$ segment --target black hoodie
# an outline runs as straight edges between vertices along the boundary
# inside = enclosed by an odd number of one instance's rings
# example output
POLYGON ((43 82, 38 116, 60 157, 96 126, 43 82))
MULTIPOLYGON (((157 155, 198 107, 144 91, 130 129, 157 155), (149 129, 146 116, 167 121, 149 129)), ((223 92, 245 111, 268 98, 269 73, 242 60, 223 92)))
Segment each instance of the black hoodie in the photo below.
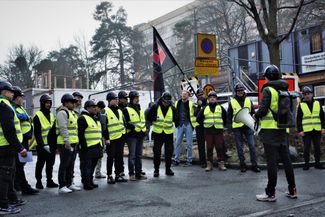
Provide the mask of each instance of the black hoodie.
MULTIPOLYGON (((145 133, 141 131, 142 132, 136 132, 134 131, 135 127, 134 125, 129 123, 130 121, 130 117, 127 109, 126 108, 122 111, 125 119, 126 127, 126 128, 130 130, 131 131, 127 133, 128 138, 129 137, 138 137, 143 138, 145 135, 145 133)), ((140 117, 140 112, 141 108, 139 104, 137 104, 129 103, 127 107, 133 108, 137 113, 140 117)))

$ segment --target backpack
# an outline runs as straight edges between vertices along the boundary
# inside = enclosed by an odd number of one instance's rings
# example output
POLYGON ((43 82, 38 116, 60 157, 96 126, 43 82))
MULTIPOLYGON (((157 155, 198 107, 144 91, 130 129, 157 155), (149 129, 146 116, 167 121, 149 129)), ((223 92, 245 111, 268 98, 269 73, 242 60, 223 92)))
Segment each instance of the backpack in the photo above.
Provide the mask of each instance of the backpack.
POLYGON ((277 122, 277 124, 278 128, 282 129, 287 128, 291 128, 296 126, 297 98, 299 96, 297 92, 282 91, 278 90, 279 99, 278 100, 278 111, 276 112, 270 109, 272 113, 273 117, 277 122))

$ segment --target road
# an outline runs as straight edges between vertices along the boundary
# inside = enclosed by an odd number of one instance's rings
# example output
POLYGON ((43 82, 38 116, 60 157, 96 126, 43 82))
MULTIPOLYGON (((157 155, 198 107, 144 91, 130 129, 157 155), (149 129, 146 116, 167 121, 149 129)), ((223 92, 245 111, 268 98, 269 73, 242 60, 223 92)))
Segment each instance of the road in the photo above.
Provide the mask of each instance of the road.
MULTIPOLYGON (((198 166, 184 167, 173 167, 175 177, 168 177, 164 175, 164 165, 162 165, 159 178, 153 178, 153 165, 151 160, 143 160, 143 169, 147 172, 148 180, 108 185, 104 179, 94 181, 99 184, 99 188, 91 191, 82 191, 64 195, 58 194, 56 189, 44 189, 38 196, 22 196, 29 202, 22 209, 21 213, 14 216, 34 217, 41 216, 55 217, 74 216, 78 217, 99 216, 162 216, 166 217, 181 216, 197 217, 210 216, 248 216, 252 217, 259 216, 313 216, 317 217, 325 216, 325 170, 316 170, 312 168, 308 171, 304 171, 300 168, 295 169, 296 180, 299 198, 294 200, 285 197, 287 186, 283 169, 279 171, 277 191, 277 202, 271 203, 259 202, 255 200, 255 195, 263 192, 267 179, 266 169, 257 174, 251 171, 241 173, 233 168, 221 173, 217 168, 210 172, 206 172, 198 166)), ((36 157, 33 162, 25 166, 29 182, 35 186, 34 173, 36 157)), ((79 159, 77 159, 75 168, 76 184, 80 184, 79 159)), ((54 173, 56 179, 59 160, 57 157, 54 173)), ((123 159, 127 167, 127 158, 123 159)), ((45 178, 42 183, 45 184, 45 178)))

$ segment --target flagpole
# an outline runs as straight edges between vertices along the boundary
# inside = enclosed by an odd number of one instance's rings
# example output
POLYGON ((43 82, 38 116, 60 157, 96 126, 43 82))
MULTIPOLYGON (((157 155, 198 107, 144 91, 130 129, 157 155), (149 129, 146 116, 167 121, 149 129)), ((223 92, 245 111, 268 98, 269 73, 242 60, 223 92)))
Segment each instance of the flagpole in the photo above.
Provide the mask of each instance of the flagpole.
POLYGON ((192 91, 197 98, 198 98, 196 93, 193 87, 189 81, 189 80, 186 75, 183 71, 178 64, 176 60, 175 59, 176 65, 183 75, 189 86, 192 91))

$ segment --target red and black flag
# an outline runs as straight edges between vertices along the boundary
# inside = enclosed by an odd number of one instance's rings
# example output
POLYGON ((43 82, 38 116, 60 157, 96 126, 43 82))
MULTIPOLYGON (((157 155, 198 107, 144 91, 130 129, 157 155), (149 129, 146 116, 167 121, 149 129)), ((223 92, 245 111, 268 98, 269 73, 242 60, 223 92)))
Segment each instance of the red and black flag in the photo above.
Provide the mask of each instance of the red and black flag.
POLYGON ((177 65, 177 63, 167 47, 164 42, 155 28, 154 26, 153 28, 153 78, 154 84, 153 82, 154 88, 153 86, 154 92, 154 100, 157 100, 162 94, 165 90, 164 86, 163 73, 167 71, 177 65))

